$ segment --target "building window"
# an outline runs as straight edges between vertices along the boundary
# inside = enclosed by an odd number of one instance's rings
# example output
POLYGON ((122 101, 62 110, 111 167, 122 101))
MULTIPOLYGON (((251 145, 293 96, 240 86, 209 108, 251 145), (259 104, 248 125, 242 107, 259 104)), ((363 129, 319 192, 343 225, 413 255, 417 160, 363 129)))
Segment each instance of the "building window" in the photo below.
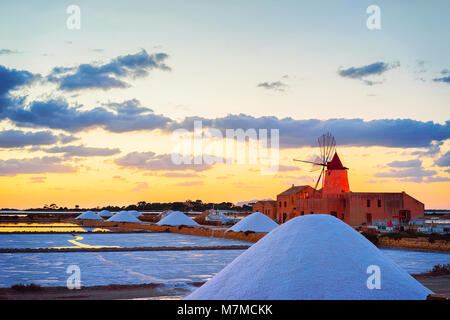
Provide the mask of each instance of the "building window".
POLYGON ((282 202, 280 201, 279 203, 279 207, 282 207, 282 202))
POLYGON ((367 213, 367 224, 372 224, 372 214, 371 213, 367 213))
POLYGON ((335 211, 331 211, 330 214, 335 217, 337 217, 337 212, 335 211))
POLYGON ((370 207, 371 205, 369 198, 367 201, 367 207, 370 207))
POLYGON ((309 197, 309 193, 307 192, 305 192, 305 198, 308 199, 309 197))
POLYGON ((345 216, 343 212, 341 215, 341 218, 343 221, 345 216))
POLYGON ((310 214, 314 214, 313 210, 312 212, 311 210, 310 214))
POLYGON ((343 199, 343 207, 346 208, 346 199, 343 199))
POLYGON ((288 202, 284 201, 284 207, 287 207, 287 203, 288 202))
POLYGON ((303 216, 304 215, 304 211, 301 211, 301 215, 303 216))
POLYGON ((381 201, 382 200, 378 199, 378 207, 381 207, 381 201))

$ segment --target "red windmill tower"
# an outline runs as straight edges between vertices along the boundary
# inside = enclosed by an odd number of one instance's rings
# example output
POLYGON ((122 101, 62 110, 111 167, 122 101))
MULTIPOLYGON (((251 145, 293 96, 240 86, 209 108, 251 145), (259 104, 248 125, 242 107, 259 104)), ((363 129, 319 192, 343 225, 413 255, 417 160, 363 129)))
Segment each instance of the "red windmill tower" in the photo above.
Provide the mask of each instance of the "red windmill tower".
POLYGON ((322 181, 321 198, 335 197, 341 193, 350 191, 347 172, 348 168, 344 167, 336 151, 336 142, 334 136, 329 132, 319 137, 318 140, 321 156, 317 156, 315 161, 310 161, 295 159, 293 160, 313 164, 311 171, 315 171, 321 168, 321 172, 318 178, 314 189, 316 190, 321 179, 322 181))

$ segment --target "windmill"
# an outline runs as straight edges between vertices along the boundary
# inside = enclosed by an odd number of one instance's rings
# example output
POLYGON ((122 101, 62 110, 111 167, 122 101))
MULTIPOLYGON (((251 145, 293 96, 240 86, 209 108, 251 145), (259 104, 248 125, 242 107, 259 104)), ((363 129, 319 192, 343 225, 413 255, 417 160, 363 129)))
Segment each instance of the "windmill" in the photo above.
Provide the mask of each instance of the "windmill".
POLYGON ((317 190, 317 186, 322 178, 322 189, 324 181, 323 176, 328 164, 331 160, 335 152, 336 148, 336 141, 333 135, 329 132, 324 134, 318 138, 318 143, 320 151, 320 156, 316 156, 315 161, 311 161, 296 159, 292 159, 296 161, 312 164, 311 172, 321 170, 321 172, 316 182, 314 190, 317 190))

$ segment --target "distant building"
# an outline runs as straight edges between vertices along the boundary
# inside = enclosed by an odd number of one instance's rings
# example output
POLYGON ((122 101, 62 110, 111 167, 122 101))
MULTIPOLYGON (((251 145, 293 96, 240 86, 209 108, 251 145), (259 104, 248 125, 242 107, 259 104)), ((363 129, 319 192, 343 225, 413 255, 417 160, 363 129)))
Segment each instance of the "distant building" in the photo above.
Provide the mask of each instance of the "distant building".
POLYGON ((335 153, 333 159, 327 163, 324 173, 323 188, 317 191, 310 186, 294 186, 277 195, 276 207, 261 200, 253 205, 253 211, 260 211, 280 223, 285 222, 293 217, 311 214, 330 214, 342 220, 352 226, 367 225, 373 225, 379 223, 397 222, 401 224, 406 224, 412 219, 416 219, 424 216, 424 204, 404 192, 396 193, 361 192, 350 192, 347 170, 342 164, 337 153, 335 153))
POLYGON ((257 201, 253 206, 253 212, 259 212, 263 213, 273 220, 277 220, 277 202, 273 200, 265 200, 261 201, 257 201))

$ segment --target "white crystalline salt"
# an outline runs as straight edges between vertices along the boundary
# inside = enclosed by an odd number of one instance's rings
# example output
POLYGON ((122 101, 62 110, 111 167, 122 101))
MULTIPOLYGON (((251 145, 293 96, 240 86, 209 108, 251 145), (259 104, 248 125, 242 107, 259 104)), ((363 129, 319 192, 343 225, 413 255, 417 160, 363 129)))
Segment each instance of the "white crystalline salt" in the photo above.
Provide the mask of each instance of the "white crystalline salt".
POLYGON ((201 287, 185 298, 188 299, 336 299, 340 300, 353 299, 390 299, 423 300, 432 292, 422 285, 385 255, 369 241, 345 223, 330 215, 308 215, 292 219, 272 231, 256 243, 201 287), (377 283, 377 275, 373 270, 379 268, 380 289, 368 289, 377 283))

